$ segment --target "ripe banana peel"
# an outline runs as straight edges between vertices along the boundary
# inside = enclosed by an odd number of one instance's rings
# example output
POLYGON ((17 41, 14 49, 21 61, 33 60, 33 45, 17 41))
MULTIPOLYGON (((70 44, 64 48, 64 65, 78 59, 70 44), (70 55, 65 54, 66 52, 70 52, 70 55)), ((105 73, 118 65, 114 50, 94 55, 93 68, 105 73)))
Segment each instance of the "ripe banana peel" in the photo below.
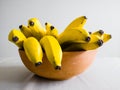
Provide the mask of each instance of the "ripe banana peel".
POLYGON ((85 43, 89 41, 90 41, 90 36, 88 31, 83 28, 87 20, 86 16, 83 16, 79 17, 72 21, 60 35, 58 36, 58 40, 61 45, 64 46, 64 42, 66 45, 66 42, 76 42, 77 41, 78 42, 85 43))
POLYGON ((61 33, 58 37, 58 40, 61 45, 67 42, 75 42, 86 43, 90 41, 90 36, 88 32, 86 32, 88 31, 84 29, 79 27, 75 27, 77 28, 73 28, 68 31, 65 31, 61 33))
POLYGON ((55 37, 47 35, 48 36, 44 36, 40 41, 40 43, 45 52, 46 55, 49 61, 54 67, 55 69, 60 70, 61 69, 62 55, 62 50, 60 45, 59 44, 59 43, 55 37))
POLYGON ((85 16, 81 16, 79 17, 74 20, 68 25, 64 31, 68 31, 72 28, 77 27, 83 28, 87 20, 87 17, 85 16))
POLYGON ((39 42, 36 38, 32 37, 30 37, 26 39, 23 44, 24 49, 27 56, 30 61, 36 65, 34 66, 38 66, 42 63, 43 53, 41 46, 39 42))
POLYGON ((20 25, 19 28, 21 31, 26 37, 27 38, 33 36, 31 30, 31 29, 24 25, 20 25))
POLYGON ((41 24, 39 20, 36 18, 32 18, 28 20, 28 26, 31 30, 33 36, 39 40, 46 34, 46 30, 44 28, 41 24))
POLYGON ((90 34, 95 35, 96 35, 100 37, 102 37, 104 33, 104 31, 103 30, 100 30, 96 31, 90 34))
POLYGON ((13 29, 9 32, 8 39, 8 40, 15 44, 16 45, 21 49, 23 48, 23 43, 26 38, 23 33, 19 30, 15 29, 13 29))
POLYGON ((96 35, 101 39, 102 39, 104 43, 108 41, 112 38, 112 35, 104 32, 103 30, 97 30, 99 31, 92 32, 94 33, 90 32, 91 35, 96 35))
POLYGON ((45 23, 46 33, 47 35, 51 35, 55 37, 56 39, 58 36, 58 31, 53 25, 48 22, 45 23))

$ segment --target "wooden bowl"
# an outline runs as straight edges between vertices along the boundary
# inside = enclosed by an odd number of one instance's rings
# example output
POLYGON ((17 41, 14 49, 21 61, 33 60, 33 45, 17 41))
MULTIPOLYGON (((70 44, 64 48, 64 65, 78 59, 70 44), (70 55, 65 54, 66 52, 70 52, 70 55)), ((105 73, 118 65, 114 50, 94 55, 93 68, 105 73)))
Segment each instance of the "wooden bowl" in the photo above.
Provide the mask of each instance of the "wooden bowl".
POLYGON ((59 80, 63 80, 68 79, 81 73, 89 67, 93 61, 96 55, 97 51, 97 50, 82 51, 70 52, 63 52, 62 65, 62 66, 61 70, 55 70, 48 60, 47 59, 45 53, 43 57, 43 62, 40 66, 36 67, 34 64, 29 61, 24 51, 23 50, 19 50, 19 54, 23 63, 26 67, 27 68, 32 72, 39 76, 50 79, 59 80))

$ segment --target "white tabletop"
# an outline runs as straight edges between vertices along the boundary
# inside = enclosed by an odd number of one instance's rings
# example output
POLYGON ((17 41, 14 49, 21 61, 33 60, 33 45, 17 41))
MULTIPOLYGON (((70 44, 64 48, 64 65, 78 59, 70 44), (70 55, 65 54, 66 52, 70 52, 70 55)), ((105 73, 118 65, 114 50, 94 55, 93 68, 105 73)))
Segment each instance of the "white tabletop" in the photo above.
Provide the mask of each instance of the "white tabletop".
POLYGON ((0 90, 120 90, 120 58, 117 57, 113 58, 109 58, 105 57, 107 58, 96 58, 94 62, 86 71, 79 75, 74 77, 75 78, 68 79, 70 80, 58 81, 50 80, 39 77, 35 75, 26 68, 21 61, 21 59, 19 58, 0 58, 0 90))

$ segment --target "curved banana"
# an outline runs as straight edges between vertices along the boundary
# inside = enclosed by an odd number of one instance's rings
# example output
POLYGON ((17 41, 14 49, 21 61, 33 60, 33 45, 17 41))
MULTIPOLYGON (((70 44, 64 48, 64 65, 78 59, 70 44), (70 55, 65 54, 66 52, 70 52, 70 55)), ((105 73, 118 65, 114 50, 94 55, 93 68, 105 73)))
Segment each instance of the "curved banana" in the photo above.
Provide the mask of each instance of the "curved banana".
POLYGON ((20 25, 19 28, 24 35, 28 38, 28 37, 32 36, 32 34, 31 29, 27 27, 24 25, 20 25))
POLYGON ((62 50, 57 40, 57 39, 52 36, 47 35, 43 37, 40 41, 40 43, 45 51, 47 57, 49 61, 54 67, 55 69, 60 70, 61 69, 62 55, 62 50))
POLYGON ((19 30, 15 29, 12 29, 9 34, 8 36, 8 40, 14 43, 15 44, 21 49, 23 48, 23 43, 26 38, 23 33, 19 30))
POLYGON ((30 61, 34 64, 36 65, 34 66, 38 66, 42 63, 42 59, 43 55, 42 49, 39 42, 36 38, 32 37, 30 37, 26 39, 23 44, 24 49, 27 56, 30 61))
POLYGON ((81 16, 79 17, 74 20, 68 25, 64 31, 68 31, 67 30, 69 31, 69 29, 77 27, 79 27, 83 28, 83 27, 85 24, 87 20, 86 16, 81 16))
POLYGON ((51 35, 55 37, 56 39, 58 36, 58 30, 53 26, 51 26, 53 25, 48 22, 45 23, 46 33, 47 35, 51 35))
POLYGON ((73 42, 86 43, 90 41, 90 35, 85 29, 78 27, 74 28, 73 28, 68 31, 65 31, 63 32, 58 36, 58 40, 62 48, 67 47, 65 46, 69 45, 68 42, 73 43, 73 42))
POLYGON ((62 49, 63 49, 69 46, 72 42, 76 42, 85 43, 90 41, 90 37, 89 32, 84 29, 83 28, 83 27, 85 24, 87 20, 86 16, 83 16, 79 17, 72 21, 66 28, 58 37, 58 40, 61 45, 62 49))
POLYGON ((31 30, 33 36, 39 40, 46 34, 46 30, 43 28, 41 24, 37 18, 32 18, 28 20, 28 26, 31 30))
POLYGON ((95 35, 91 35, 91 41, 87 43, 73 43, 63 50, 64 51, 76 51, 87 50, 91 50, 96 49, 103 45, 103 40, 101 40, 101 38, 99 36, 95 35))

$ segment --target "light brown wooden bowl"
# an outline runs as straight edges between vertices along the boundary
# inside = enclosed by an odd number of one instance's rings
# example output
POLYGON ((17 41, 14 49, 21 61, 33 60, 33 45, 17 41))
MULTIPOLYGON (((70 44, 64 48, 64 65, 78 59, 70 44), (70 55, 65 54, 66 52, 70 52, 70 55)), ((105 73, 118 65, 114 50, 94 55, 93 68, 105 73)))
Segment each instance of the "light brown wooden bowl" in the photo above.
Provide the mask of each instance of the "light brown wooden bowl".
POLYGON ((82 51, 74 52, 63 52, 62 65, 62 66, 61 70, 55 70, 52 65, 51 65, 47 59, 45 53, 43 57, 43 62, 40 66, 36 67, 34 64, 29 61, 24 51, 23 50, 19 50, 19 54, 23 63, 26 67, 27 68, 32 72, 39 76, 50 79, 59 80, 63 80, 68 79, 81 73, 89 67, 93 61, 96 55, 97 51, 97 50, 82 51))

